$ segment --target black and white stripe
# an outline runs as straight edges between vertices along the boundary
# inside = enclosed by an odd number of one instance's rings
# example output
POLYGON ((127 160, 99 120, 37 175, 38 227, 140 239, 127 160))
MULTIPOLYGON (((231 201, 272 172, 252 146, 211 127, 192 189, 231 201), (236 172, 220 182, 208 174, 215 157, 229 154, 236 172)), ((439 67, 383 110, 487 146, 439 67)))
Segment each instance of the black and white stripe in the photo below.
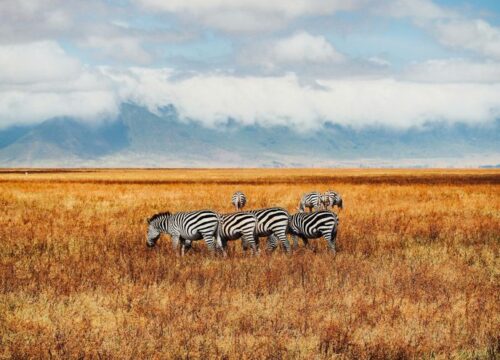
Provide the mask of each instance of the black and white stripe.
POLYGON ((257 251, 255 237, 257 222, 256 215, 249 212, 238 212, 231 214, 221 214, 219 218, 219 225, 217 233, 217 242, 219 247, 223 250, 224 254, 226 253, 227 243, 228 241, 233 240, 242 239, 243 248, 246 249, 249 245, 254 255, 257 251))
POLYGON ((183 212, 173 213, 167 212, 156 214, 148 220, 147 246, 154 247, 162 232, 171 235, 172 239, 172 245, 175 251, 178 249, 180 242, 182 255, 186 251, 190 249, 192 241, 203 239, 211 251, 215 251, 215 236, 219 222, 219 217, 215 212, 208 210, 201 210, 199 211, 183 212))
POLYGON ((241 211, 244 206, 245 206, 246 202, 246 197, 244 193, 240 191, 236 192, 235 192, 232 197, 232 203, 235 207, 237 212, 238 211, 241 211))
POLYGON ((272 242, 273 246, 269 246, 271 242, 268 240, 268 249, 273 250, 276 248, 278 240, 280 241, 286 252, 290 252, 290 245, 286 234, 288 226, 289 214, 285 209, 277 207, 272 208, 268 208, 250 211, 248 212, 255 215, 257 219, 256 238, 261 237, 268 237, 273 235, 278 239, 276 242, 272 242))
POLYGON ((343 203, 342 199, 338 193, 334 191, 331 190, 327 191, 323 194, 323 202, 325 209, 328 209, 328 207, 332 207, 337 206, 341 209, 343 208, 343 203))
POLYGON ((297 238, 300 237, 306 246, 308 246, 308 240, 323 237, 327 240, 330 250, 335 253, 335 247, 338 225, 338 218, 336 214, 329 211, 318 211, 311 213, 297 213, 291 216, 290 219, 288 231, 292 235, 294 247, 295 249, 298 244, 297 238))
POLYGON ((309 192, 311 193, 304 194, 300 200, 298 209, 300 212, 304 212, 305 208, 309 208, 310 211, 316 211, 321 209, 323 205, 322 202, 322 194, 318 192, 309 192))

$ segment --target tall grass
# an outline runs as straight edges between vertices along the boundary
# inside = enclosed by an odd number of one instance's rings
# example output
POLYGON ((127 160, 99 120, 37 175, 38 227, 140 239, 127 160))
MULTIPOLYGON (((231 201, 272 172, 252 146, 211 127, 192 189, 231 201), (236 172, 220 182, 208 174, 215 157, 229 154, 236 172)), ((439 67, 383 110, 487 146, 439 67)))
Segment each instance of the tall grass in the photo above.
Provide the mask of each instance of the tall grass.
POLYGON ((128 170, 31 173, 0 173, 0 357, 13 358, 79 357, 120 358, 380 358, 448 357, 497 359, 500 354, 500 173, 496 171, 341 171, 319 170, 128 170), (231 212, 230 196, 236 189, 247 193, 249 209, 277 205, 294 212, 303 191, 335 189, 343 195, 345 209, 339 212, 340 222, 337 257, 329 255, 324 240, 312 240, 313 250, 300 249, 289 256, 278 251, 272 255, 244 256, 239 242, 230 245, 232 254, 226 259, 211 257, 201 242, 184 258, 175 257, 167 237, 163 237, 153 251, 145 247, 146 218, 156 212, 209 208, 222 212, 231 212))

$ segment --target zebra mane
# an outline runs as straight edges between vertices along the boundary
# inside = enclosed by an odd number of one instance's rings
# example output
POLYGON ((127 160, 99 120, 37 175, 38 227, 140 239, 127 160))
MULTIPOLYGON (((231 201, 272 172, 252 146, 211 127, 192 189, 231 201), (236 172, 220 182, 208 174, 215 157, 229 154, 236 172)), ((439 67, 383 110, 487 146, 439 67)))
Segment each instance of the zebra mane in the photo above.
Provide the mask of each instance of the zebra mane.
POLYGON ((158 213, 154 215, 150 218, 148 219, 148 223, 150 223, 155 220, 161 217, 165 216, 169 216, 172 214, 168 211, 166 212, 164 212, 158 213))

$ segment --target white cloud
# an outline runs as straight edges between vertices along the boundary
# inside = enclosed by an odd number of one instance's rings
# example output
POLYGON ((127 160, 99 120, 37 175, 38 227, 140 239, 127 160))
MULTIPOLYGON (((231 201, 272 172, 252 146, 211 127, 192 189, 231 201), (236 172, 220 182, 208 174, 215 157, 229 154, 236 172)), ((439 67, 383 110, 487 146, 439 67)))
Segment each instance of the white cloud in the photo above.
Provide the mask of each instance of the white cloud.
POLYGON ((60 116, 72 116, 94 121, 117 113, 119 102, 111 82, 100 74, 84 66, 77 60, 67 55, 57 43, 47 41, 16 45, 10 45, 0 46, 0 127, 5 127, 12 124, 19 124, 43 121, 48 118, 60 116))
POLYGON ((459 13, 449 8, 437 5, 431 0, 277 0, 273 1, 263 0, 171 0, 167 1, 159 0, 134 0, 140 7, 154 11, 170 13, 197 24, 201 23, 206 26, 229 32, 259 32, 283 28, 295 19, 311 16, 329 16, 341 11, 366 11, 372 14, 400 18, 404 17, 427 21, 441 19, 459 18, 459 13))
MULTIPOLYGON (((0 27, 0 43, 19 42, 31 42, 39 40, 44 40, 60 34, 68 34, 78 30, 74 26, 75 20, 82 11, 82 6, 77 1, 71 0, 19 0, 17 1, 0 1, 0 12, 1 16, 0 27)), ((94 1, 90 0, 85 2, 86 8, 95 10, 94 1)))
POLYGON ((63 40, 84 50, 90 49, 92 55, 99 59, 112 59, 118 62, 133 63, 143 65, 151 62, 152 56, 149 52, 145 51, 143 46, 149 41, 167 43, 177 40, 183 36, 175 32, 163 33, 137 27, 128 26, 127 20, 139 15, 133 14, 130 8, 121 7, 99 0, 34 0, 0 1, 0 44, 16 44, 52 40, 63 40))
POLYGON ((116 114, 118 110, 115 95, 111 92, 104 90, 95 89, 91 91, 73 91, 66 93, 55 90, 51 92, 5 91, 0 92, 0 116, 2 119, 0 122, 0 127, 4 127, 10 125, 15 124, 19 125, 39 122, 54 117, 69 116, 93 122, 102 120, 104 118, 116 114))
POLYGON ((372 11, 380 15, 396 17, 407 17, 416 18, 422 20, 440 19, 458 16, 455 12, 437 5, 432 0, 394 0, 390 1, 383 1, 378 4, 380 6, 373 6, 372 11))
POLYGON ((175 104, 182 116, 200 121, 206 125, 213 126, 226 121, 230 117, 243 124, 286 125, 300 131, 320 126, 326 121, 331 121, 341 124, 359 126, 376 123, 399 127, 417 125, 434 120, 440 120, 452 122, 459 121, 474 123, 492 120, 500 115, 500 84, 442 84, 420 83, 390 79, 366 79, 324 80, 318 81, 319 87, 301 86, 297 77, 293 75, 278 77, 241 77, 222 75, 197 75, 181 80, 176 81, 171 78, 168 71, 157 72, 153 70, 133 69, 128 74, 122 73, 114 76, 122 79, 123 96, 152 108, 171 103, 175 104))
POLYGON ((377 66, 382 67, 388 67, 392 64, 389 61, 383 58, 377 56, 373 56, 367 59, 370 63, 371 63, 377 66))
POLYGON ((0 84, 5 84, 34 83, 48 81, 57 81, 64 80, 69 76, 73 76, 81 71, 81 66, 78 61, 66 55, 57 43, 49 41, 42 41, 29 44, 10 45, 0 46, 0 84))
POLYGON ((402 76, 406 80, 421 82, 444 83, 500 83, 500 62, 488 61, 479 62, 462 59, 438 59, 426 61, 421 63, 416 63, 412 64, 406 68, 402 76))
POLYGON ((238 32, 263 31, 282 27, 291 20, 301 16, 333 14, 337 11, 354 9, 367 0, 277 0, 273 1, 263 0, 172 0, 168 1, 154 0, 135 0, 139 5, 147 9, 172 13, 191 20, 228 32, 238 32))
POLYGON ((310 62, 314 63, 337 62, 344 60, 344 57, 334 49, 332 45, 322 36, 314 36, 306 32, 300 32, 287 38, 279 40, 272 44, 270 50, 270 56, 278 62, 282 62, 286 63, 291 62, 310 62))
POLYGON ((456 20, 439 22, 432 26, 432 30, 440 42, 447 46, 471 50, 491 58, 500 59, 500 28, 493 26, 483 20, 477 19, 475 20, 456 20))
POLYGON ((137 0, 137 2, 147 8, 176 13, 187 13, 200 14, 213 11, 238 10, 242 10, 260 13, 282 13, 287 17, 294 17, 306 14, 316 14, 331 13, 335 11, 350 9, 355 7, 363 1, 355 0, 277 0, 273 1, 263 0, 172 0, 168 1, 156 0, 137 0))
POLYGON ((226 121, 230 117, 243 124, 285 125, 299 131, 320 127, 326 120, 346 125, 359 126, 376 123, 399 127, 418 125, 431 120, 458 121, 474 123, 492 120, 500 115, 500 84, 460 83, 451 84, 429 83, 390 79, 368 79, 320 80, 317 87, 302 86, 295 75, 275 77, 240 77, 221 74, 203 75, 199 74, 176 80, 171 69, 134 68, 123 70, 100 68, 96 74, 87 73, 87 81, 81 80, 86 76, 68 77, 71 86, 63 85, 61 78, 54 82, 49 81, 36 92, 29 86, 0 90, 0 117, 10 123, 40 121, 49 117, 66 115, 89 119, 112 115, 121 101, 131 101, 147 106, 152 109, 172 103, 177 107, 182 117, 197 120, 208 126, 215 126, 226 121))
POLYGON ((343 62, 346 58, 334 48, 331 43, 327 41, 325 37, 312 35, 306 32, 298 32, 288 37, 272 40, 258 44, 253 45, 242 49, 239 55, 239 60, 242 64, 249 65, 256 65, 261 66, 268 70, 273 70, 277 69, 281 66, 287 67, 287 65, 298 66, 311 64, 324 65, 330 65, 343 62))
POLYGON ((119 60, 124 58, 137 64, 147 64, 151 62, 152 58, 150 54, 144 50, 141 44, 141 39, 128 36, 88 36, 84 41, 79 42, 82 46, 94 49, 106 57, 119 60))
POLYGON ((374 13, 385 16, 398 17, 405 17, 412 18, 415 24, 430 31, 441 44, 453 48, 470 50, 487 57, 495 59, 500 59, 500 28, 496 27, 481 19, 472 19, 462 12, 459 12, 451 8, 438 5, 430 0, 395 0, 382 3, 380 7, 374 7, 374 13))

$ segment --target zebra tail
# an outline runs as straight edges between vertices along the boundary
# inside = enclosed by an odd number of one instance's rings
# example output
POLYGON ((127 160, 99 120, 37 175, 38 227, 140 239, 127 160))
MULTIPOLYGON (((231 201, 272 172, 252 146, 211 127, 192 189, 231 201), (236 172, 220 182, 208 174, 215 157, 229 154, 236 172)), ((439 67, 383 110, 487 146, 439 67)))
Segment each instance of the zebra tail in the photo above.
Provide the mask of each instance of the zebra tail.
POLYGON ((223 251, 222 237, 221 232, 222 224, 223 222, 222 215, 218 213, 216 213, 217 217, 217 226, 215 232, 215 241, 216 249, 223 251))
POLYGON ((302 199, 299 203, 299 207, 298 208, 299 212, 304 212, 305 210, 305 205, 303 200, 302 199))

